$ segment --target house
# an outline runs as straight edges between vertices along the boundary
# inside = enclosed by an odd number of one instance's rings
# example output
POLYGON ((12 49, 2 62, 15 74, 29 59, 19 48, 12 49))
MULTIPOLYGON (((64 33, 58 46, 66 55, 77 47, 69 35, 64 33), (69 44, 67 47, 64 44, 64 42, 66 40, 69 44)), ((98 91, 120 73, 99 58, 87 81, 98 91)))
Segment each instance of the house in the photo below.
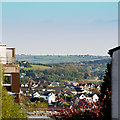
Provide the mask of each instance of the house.
POLYGON ((53 91, 55 94, 59 94, 64 88, 64 86, 55 86, 53 87, 48 87, 47 90, 49 92, 53 91))
POLYGON ((33 92, 33 90, 30 90, 29 87, 24 87, 26 86, 20 88, 20 95, 25 96, 32 96, 33 92))
POLYGON ((81 88, 76 87, 75 90, 76 88, 77 94, 83 93, 81 92, 85 91, 81 88))
POLYGON ((76 82, 72 82, 72 85, 75 86, 79 85, 80 84, 76 82))
POLYGON ((77 93, 76 89, 73 88, 70 90, 72 94, 76 95, 77 93))
POLYGON ((99 98, 97 94, 95 94, 92 96, 93 102, 95 102, 99 101, 99 98))
POLYGON ((83 90, 82 93, 89 93, 89 91, 85 90, 83 90))
POLYGON ((24 87, 24 84, 21 84, 21 87, 24 87))
POLYGON ((37 97, 40 98, 40 95, 36 90, 32 95, 33 98, 37 97))
POLYGON ((44 98, 47 102, 48 100, 48 94, 51 92, 43 91, 38 92, 40 93, 40 98, 44 98))
POLYGON ((33 89, 36 91, 45 91, 47 89, 43 89, 45 88, 41 85, 42 86, 38 86, 33 89))
POLYGON ((86 98, 87 99, 92 101, 93 102, 97 102, 99 99, 98 95, 96 94, 88 94, 86 98))
POLYGON ((87 96, 86 99, 87 101, 92 102, 92 100, 93 102, 92 97, 87 96))
POLYGON ((21 87, 28 87, 28 84, 21 84, 21 87))
POLYGON ((19 99, 20 85, 20 69, 19 64, 16 63, 15 50, 15 48, 9 48, 5 45, 0 45, 0 58, 2 66, 4 70, 4 80, 2 84, 7 90, 8 92, 15 93, 16 95, 16 97, 15 102, 19 103, 19 99))
POLYGON ((100 99, 99 98, 97 94, 88 94, 86 95, 81 93, 79 96, 79 99, 85 99, 90 102, 96 102, 100 99))
POLYGON ((38 87, 38 84, 37 83, 33 83, 32 86, 32 88, 38 87))
POLYGON ((53 102, 54 104, 55 100, 55 94, 52 92, 48 94, 48 104, 51 105, 52 105, 53 102))
POLYGON ((67 87, 65 88, 71 88, 75 87, 71 84, 69 84, 65 86, 67 87))
POLYGON ((59 82, 50 82, 52 83, 48 86, 59 86, 59 82))
POLYGON ((51 105, 55 102, 55 98, 56 98, 54 93, 53 92, 49 92, 45 91, 46 92, 40 92, 40 93, 36 91, 32 94, 33 99, 34 97, 43 98, 47 101, 49 105, 51 105))
POLYGON ((73 81, 69 81, 64 84, 67 86, 69 86, 70 85, 74 87, 80 84, 78 83, 73 81))
POLYGON ((82 93, 81 95, 80 93, 79 99, 83 99, 87 97, 82 93))
POLYGON ((120 82, 120 46, 119 46, 117 47, 116 47, 112 49, 109 50, 108 54, 111 56, 112 60, 112 68, 111 70, 112 74, 111 72, 112 84, 112 105, 111 103, 112 109, 112 120, 120 120, 120 108, 119 110, 120 106, 120 94, 119 90, 120 92, 120 86, 119 88, 120 82))
POLYGON ((28 84, 25 84, 25 87, 28 87, 28 84))

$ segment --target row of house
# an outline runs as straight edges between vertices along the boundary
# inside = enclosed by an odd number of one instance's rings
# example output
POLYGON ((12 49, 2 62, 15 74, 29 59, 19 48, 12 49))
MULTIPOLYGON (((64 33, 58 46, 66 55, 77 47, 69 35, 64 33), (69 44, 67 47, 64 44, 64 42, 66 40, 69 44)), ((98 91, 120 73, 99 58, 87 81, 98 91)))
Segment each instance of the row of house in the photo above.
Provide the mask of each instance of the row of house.
MULTIPOLYGON (((21 85, 20 94, 26 97, 33 98, 37 97, 40 98, 44 98, 47 102, 48 100, 48 104, 51 105, 53 105, 51 104, 60 100, 56 98, 59 98, 60 95, 67 96, 71 94, 75 97, 75 96, 79 96, 81 100, 82 99, 85 99, 90 101, 93 102, 95 101, 94 97, 93 99, 94 94, 92 94, 92 92, 89 88, 89 90, 84 89, 84 87, 81 87, 77 85, 78 86, 68 86, 66 83, 66 86, 49 86, 46 88, 44 88, 42 84, 32 83, 34 84, 29 85, 31 84, 26 84, 22 85, 24 84, 21 85), (90 96, 91 94, 91 98, 90 96), (85 97, 82 97, 83 96, 85 97)), ((97 101, 99 100, 99 97, 96 97, 96 102, 97 101)))

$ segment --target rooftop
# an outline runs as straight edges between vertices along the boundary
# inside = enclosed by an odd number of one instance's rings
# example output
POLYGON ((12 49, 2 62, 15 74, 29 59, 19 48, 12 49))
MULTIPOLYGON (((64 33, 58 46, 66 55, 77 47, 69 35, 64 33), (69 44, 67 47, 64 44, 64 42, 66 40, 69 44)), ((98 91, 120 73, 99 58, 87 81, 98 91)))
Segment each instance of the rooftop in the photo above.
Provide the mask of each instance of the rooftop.
POLYGON ((119 50, 120 50, 120 46, 119 46, 117 47, 116 47, 112 49, 111 48, 108 52, 108 54, 112 57, 113 52, 119 50))

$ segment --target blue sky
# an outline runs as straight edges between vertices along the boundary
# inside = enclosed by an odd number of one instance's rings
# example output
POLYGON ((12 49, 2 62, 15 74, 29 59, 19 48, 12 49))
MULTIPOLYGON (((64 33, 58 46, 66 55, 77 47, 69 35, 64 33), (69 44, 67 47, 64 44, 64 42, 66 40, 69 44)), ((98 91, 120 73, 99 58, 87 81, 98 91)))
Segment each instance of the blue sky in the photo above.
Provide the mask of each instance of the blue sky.
POLYGON ((103 55, 107 55, 108 50, 118 45, 118 21, 117 23, 118 16, 118 3, 116 2, 59 2, 21 2, 4 2, 2 5, 2 18, 3 24, 2 22, 3 34, 2 41, 9 46, 12 46, 16 48, 16 54, 32 54, 36 55, 51 54, 63 55, 74 54, 82 54, 103 55))

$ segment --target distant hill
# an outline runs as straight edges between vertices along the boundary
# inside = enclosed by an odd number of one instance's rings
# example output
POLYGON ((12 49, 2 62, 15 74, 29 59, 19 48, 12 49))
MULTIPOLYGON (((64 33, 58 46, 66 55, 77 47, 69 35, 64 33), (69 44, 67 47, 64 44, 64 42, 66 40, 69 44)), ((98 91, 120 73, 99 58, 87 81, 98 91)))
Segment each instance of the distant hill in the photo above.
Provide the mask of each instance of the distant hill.
POLYGON ((16 58, 20 61, 24 61, 24 60, 29 62, 30 63, 39 63, 46 64, 55 63, 70 62, 74 62, 89 61, 100 60, 104 59, 108 59, 110 57, 106 56, 100 56, 86 55, 65 55, 67 56, 63 55, 65 56, 61 55, 27 55, 21 54, 23 55, 16 55, 16 58))
POLYGON ((63 82, 67 80, 68 81, 85 82, 99 82, 104 79, 103 78, 107 64, 112 60, 109 58, 102 58, 100 59, 94 59, 90 61, 86 60, 87 61, 73 62, 69 62, 53 63, 47 64, 37 63, 39 64, 35 63, 30 64, 29 62, 25 61, 19 61, 20 68, 21 66, 20 72, 22 76, 21 81, 23 83, 30 81, 28 80, 33 80, 37 82, 43 80, 48 81, 63 82))

